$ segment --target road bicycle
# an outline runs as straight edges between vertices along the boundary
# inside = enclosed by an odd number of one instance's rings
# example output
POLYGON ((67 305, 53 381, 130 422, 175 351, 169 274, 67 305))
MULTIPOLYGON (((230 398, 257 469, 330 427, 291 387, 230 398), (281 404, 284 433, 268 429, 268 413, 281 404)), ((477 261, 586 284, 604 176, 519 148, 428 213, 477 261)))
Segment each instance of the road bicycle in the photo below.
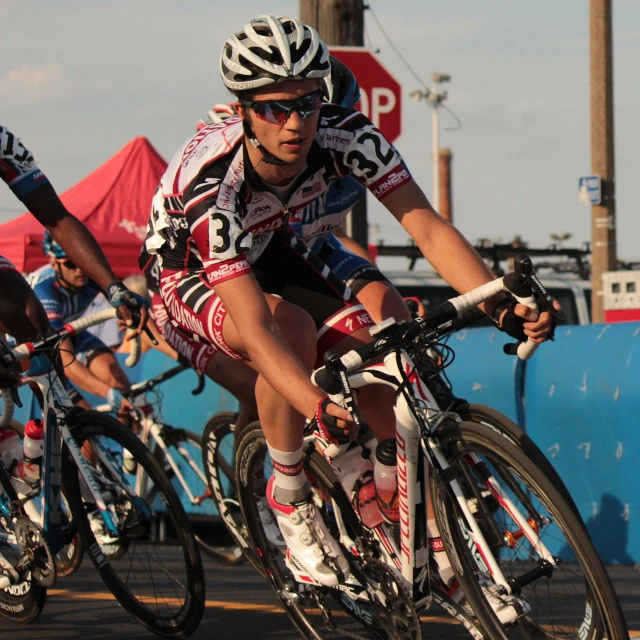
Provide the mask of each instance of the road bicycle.
MULTIPOLYGON (((192 431, 174 427, 164 422, 157 413, 162 396, 151 397, 158 386, 186 370, 194 371, 188 364, 179 364, 154 377, 132 385, 124 394, 135 406, 130 413, 131 420, 130 424, 135 425, 140 439, 163 468, 182 502, 196 534, 195 538, 201 550, 210 557, 226 565, 232 565, 242 561, 242 553, 239 549, 222 544, 211 524, 216 519, 216 506, 208 486, 203 463, 202 436, 192 431)), ((144 469, 136 469, 134 460, 125 462, 138 472, 137 484, 145 487, 144 469)), ((204 388, 204 374, 198 374, 198 385, 191 393, 197 396, 204 388)), ((113 411, 112 407, 106 404, 95 407, 99 412, 113 411)))
MULTIPOLYGON (((40 389, 44 425, 44 450, 40 479, 23 498, 17 500, 10 484, 3 483, 3 496, 0 503, 9 501, 10 516, 4 521, 21 525, 15 533, 19 549, 21 536, 27 540, 29 563, 21 559, 11 567, 4 561, 1 572, 14 586, 30 576, 32 585, 50 587, 55 583, 56 571, 53 556, 68 540, 61 495, 63 486, 73 520, 72 526, 79 531, 85 548, 99 574, 120 604, 150 630, 164 637, 186 637, 198 627, 204 611, 205 584, 202 563, 192 530, 180 501, 158 462, 138 438, 111 416, 78 408, 73 405, 53 365, 55 351, 61 340, 115 316, 115 310, 106 310, 72 322, 38 340, 2 350, 2 361, 7 367, 31 357, 30 368, 22 379, 40 389), (103 529, 124 551, 118 558, 110 558, 101 550, 89 520, 99 518, 103 529), (144 486, 140 486, 135 475, 129 474, 124 467, 124 458, 134 459, 144 471, 144 486), (39 503, 39 522, 23 517, 24 507, 30 500, 39 503)), ((13 412, 15 389, 4 389, 0 427, 8 424, 13 412)))
MULTIPOLYGON (((620 640, 629 636, 613 586, 581 520, 544 470, 511 437, 479 423, 463 421, 458 414, 441 411, 419 373, 420 358, 452 329, 455 317, 501 291, 509 291, 520 302, 532 307, 549 299, 534 273, 529 259, 516 260, 516 271, 445 303, 425 319, 396 323, 392 318, 371 329, 373 341, 342 356, 326 353, 324 366, 313 375, 317 385, 350 410, 356 423, 363 425, 353 391, 369 384, 382 384, 394 388, 397 443, 398 489, 401 519, 399 527, 383 523, 366 528, 354 507, 354 497, 340 485, 340 458, 353 444, 332 450, 319 443, 320 436, 312 421, 305 432, 305 466, 314 488, 314 502, 349 562, 351 576, 335 588, 323 587, 301 573, 284 549, 268 539, 256 506, 256 489, 272 471, 265 440, 257 424, 246 429, 237 445, 236 466, 238 497, 251 543, 267 577, 293 623, 305 638, 422 638, 420 615, 435 602, 459 620, 475 638, 577 638, 620 640), (437 568, 429 546, 426 523, 428 502, 432 502, 443 542, 465 600, 449 598, 439 586, 437 568), (508 610, 512 615, 501 621, 497 612, 508 610)), ((530 341, 508 349, 525 359, 531 356, 537 345, 530 341)))

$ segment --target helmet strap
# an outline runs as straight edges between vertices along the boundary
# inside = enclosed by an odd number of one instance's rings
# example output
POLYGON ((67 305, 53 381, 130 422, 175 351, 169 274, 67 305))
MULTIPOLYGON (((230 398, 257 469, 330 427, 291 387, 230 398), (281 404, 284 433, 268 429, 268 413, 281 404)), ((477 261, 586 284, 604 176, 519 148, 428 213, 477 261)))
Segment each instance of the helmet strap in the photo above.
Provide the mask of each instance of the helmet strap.
POLYGON ((60 281, 64 288, 73 293, 75 293, 79 291, 81 287, 74 285, 64 278, 61 266, 58 264, 55 270, 57 279, 60 281))
POLYGON ((290 164, 272 154, 260 143, 246 119, 243 119, 243 128, 249 142, 252 146, 260 151, 263 157, 263 161, 269 164, 280 166, 284 166, 290 164))

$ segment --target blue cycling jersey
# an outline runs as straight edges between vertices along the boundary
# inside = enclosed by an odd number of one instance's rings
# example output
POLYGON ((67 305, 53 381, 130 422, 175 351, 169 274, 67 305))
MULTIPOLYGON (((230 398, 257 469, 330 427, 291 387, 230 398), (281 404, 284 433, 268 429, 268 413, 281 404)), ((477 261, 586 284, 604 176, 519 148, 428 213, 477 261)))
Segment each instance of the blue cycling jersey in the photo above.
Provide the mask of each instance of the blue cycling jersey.
POLYGON ((63 287, 58 280, 55 271, 49 264, 26 276, 27 280, 44 307, 51 325, 55 329, 61 328, 64 324, 77 318, 83 313, 98 294, 102 293, 100 288, 91 280, 83 287, 77 291, 72 291, 63 287))
POLYGON ((308 248, 317 253, 325 242, 332 234, 333 229, 340 226, 356 202, 365 195, 367 188, 362 182, 349 176, 347 176, 331 183, 323 196, 315 200, 292 216, 289 223, 299 237, 304 241, 308 248))

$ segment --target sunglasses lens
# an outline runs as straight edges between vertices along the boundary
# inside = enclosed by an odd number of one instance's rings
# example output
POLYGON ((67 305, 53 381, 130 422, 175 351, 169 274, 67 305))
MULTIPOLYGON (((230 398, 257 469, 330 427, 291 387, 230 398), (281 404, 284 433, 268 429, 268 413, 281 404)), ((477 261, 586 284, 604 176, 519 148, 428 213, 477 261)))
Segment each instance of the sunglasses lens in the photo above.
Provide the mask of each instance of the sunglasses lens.
POLYGON ((302 118, 306 118, 314 114, 320 109, 322 102, 322 96, 318 93, 313 93, 296 100, 278 101, 257 101, 252 103, 251 107, 258 117, 263 120, 273 123, 282 124, 288 119, 292 111, 298 112, 302 118))
POLYGON ((289 109, 275 101, 267 101, 265 102, 258 102, 254 103, 254 111, 258 117, 271 123, 283 124, 288 118, 291 109, 289 109))
POLYGON ((66 268, 70 270, 75 270, 76 268, 76 266, 72 261, 68 260, 67 260, 63 262, 63 263, 66 268))

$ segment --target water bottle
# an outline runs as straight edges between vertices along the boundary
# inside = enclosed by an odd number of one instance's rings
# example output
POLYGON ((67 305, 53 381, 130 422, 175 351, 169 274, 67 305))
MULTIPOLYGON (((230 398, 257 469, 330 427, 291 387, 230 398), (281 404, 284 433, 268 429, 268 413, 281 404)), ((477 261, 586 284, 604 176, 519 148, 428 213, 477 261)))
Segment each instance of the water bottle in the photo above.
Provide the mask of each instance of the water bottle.
POLYGON ((373 475, 373 466, 369 460, 367 451, 354 441, 341 453, 330 461, 333 468, 347 494, 352 500, 355 508, 365 526, 372 528, 382 523, 384 519, 377 505, 373 475))
POLYGON ((43 444, 44 426, 42 420, 36 418, 27 422, 25 426, 23 445, 23 457, 24 475, 31 480, 35 480, 39 479, 43 453, 43 444))
POLYGON ((19 462, 22 460, 22 447, 20 444, 18 433, 12 429, 8 428, 6 429, 0 429, 0 459, 2 462, 5 469, 9 471, 16 461, 19 462))
POLYGON ((376 449, 376 461, 374 469, 374 477, 377 501, 379 507, 386 520, 391 523, 396 523, 400 521, 398 498, 397 473, 397 457, 396 442, 395 438, 390 438, 380 442, 376 449))

